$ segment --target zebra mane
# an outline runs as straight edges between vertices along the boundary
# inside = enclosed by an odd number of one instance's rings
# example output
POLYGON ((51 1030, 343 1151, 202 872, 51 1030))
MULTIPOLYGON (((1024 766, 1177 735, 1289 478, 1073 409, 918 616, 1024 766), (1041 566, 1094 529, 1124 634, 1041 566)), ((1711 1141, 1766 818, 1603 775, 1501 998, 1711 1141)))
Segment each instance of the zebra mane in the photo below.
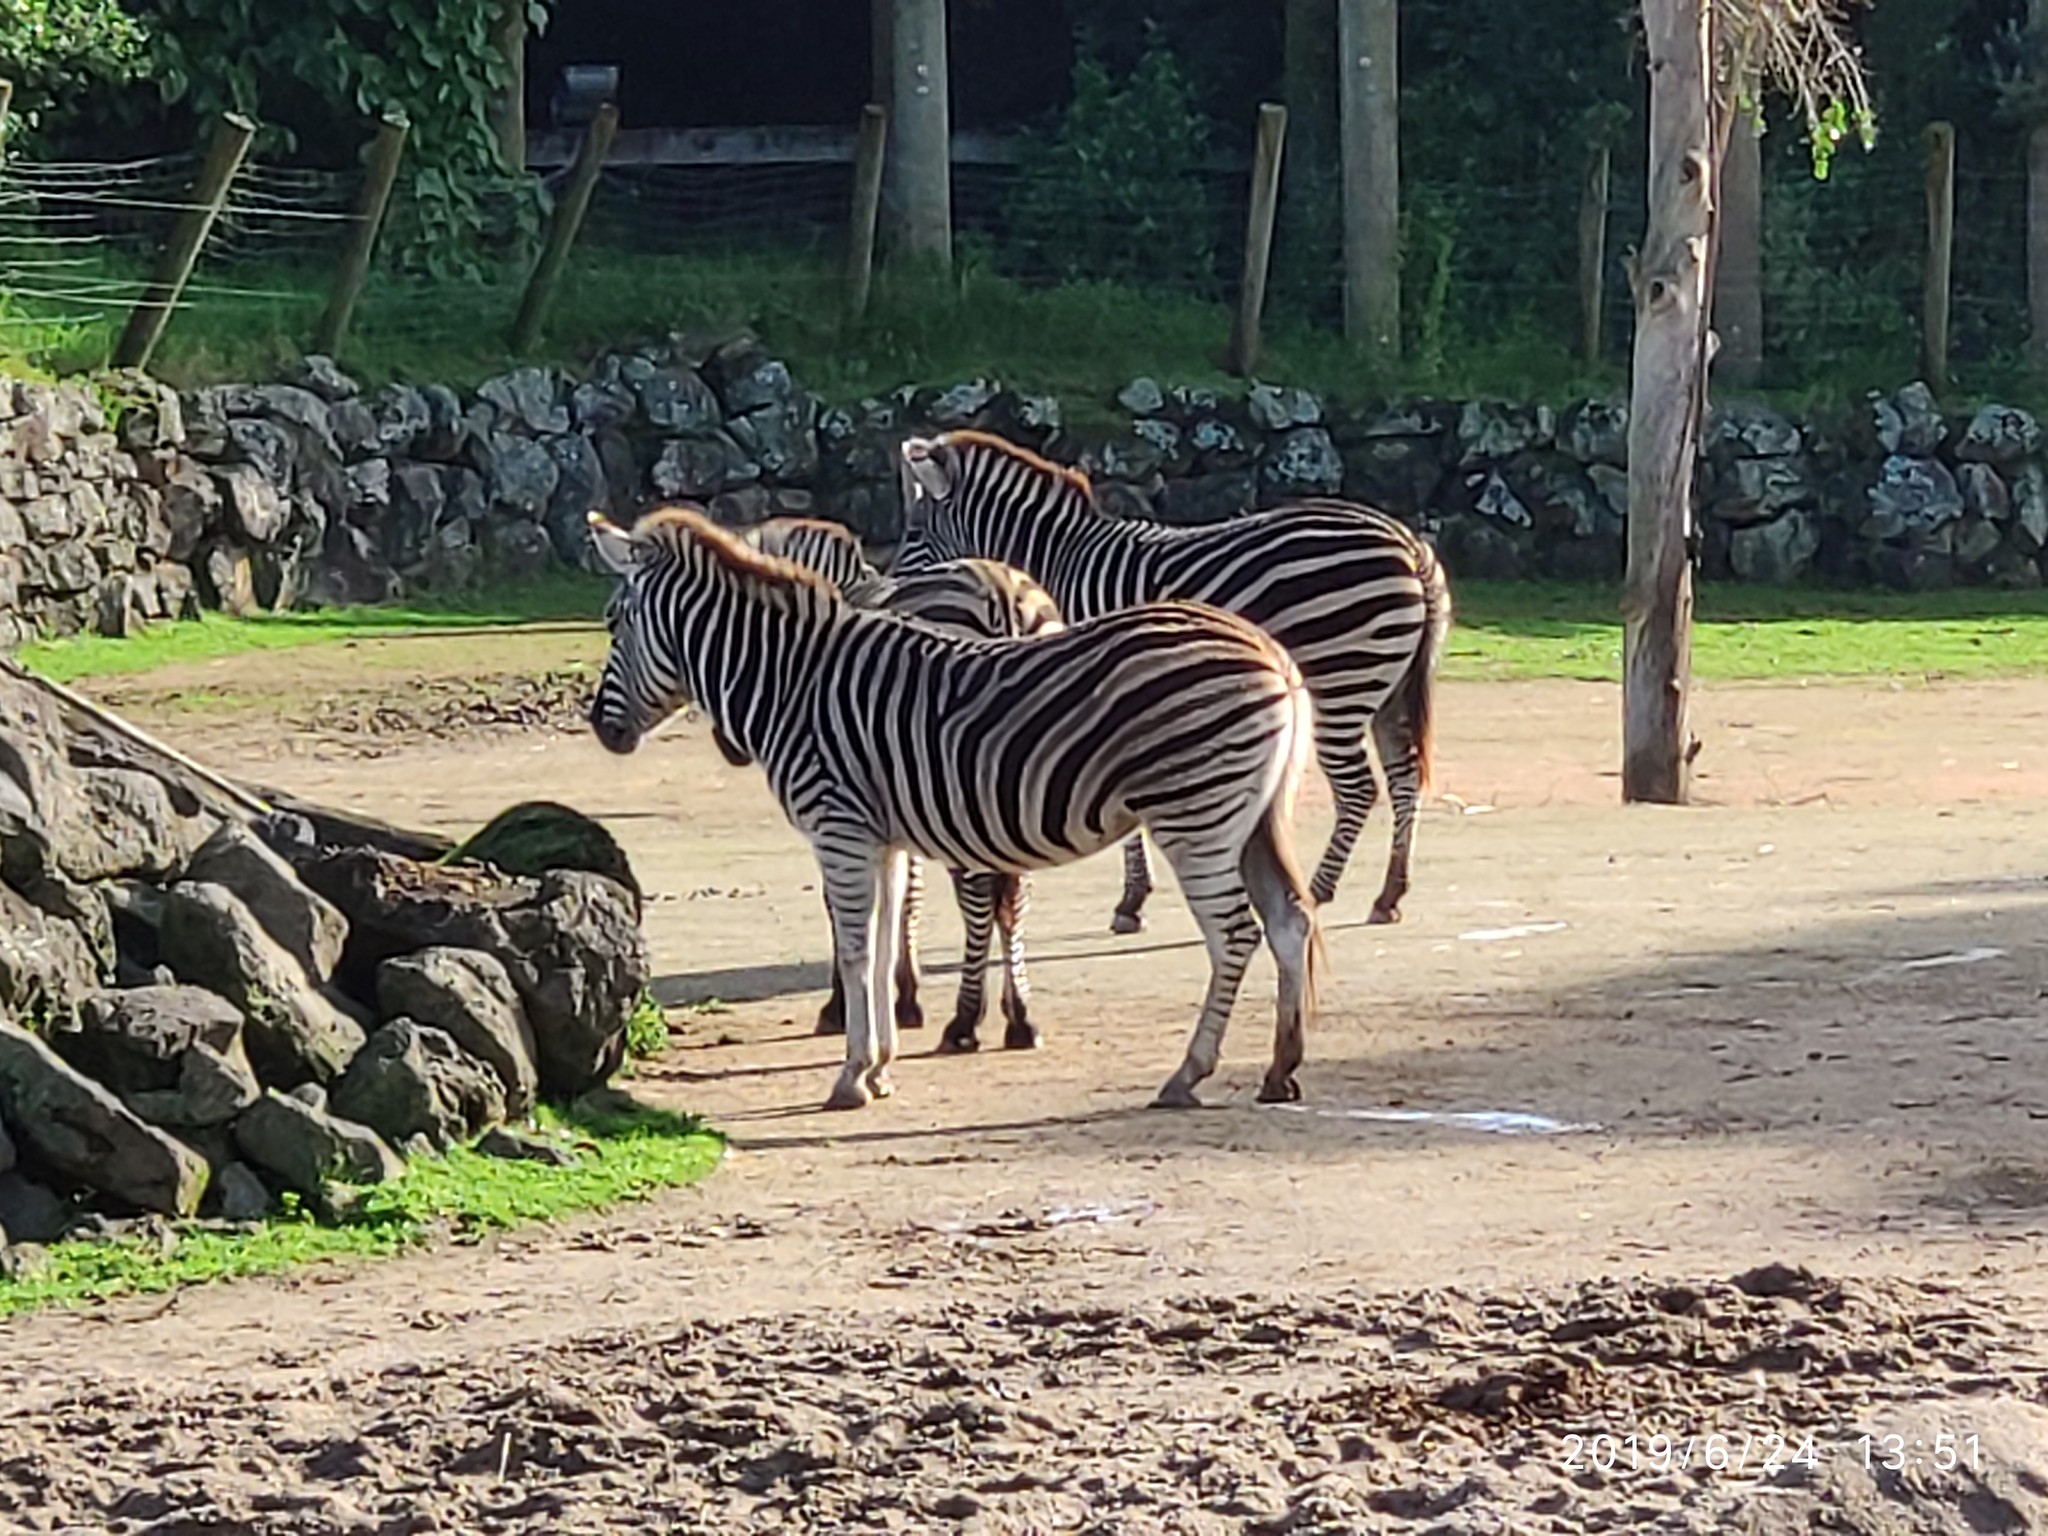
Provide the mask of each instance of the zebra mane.
POLYGON ((1093 504, 1092 480, 1084 471, 1076 467, 1059 465, 1031 450, 993 433, 977 429, 957 429, 943 434, 938 441, 951 446, 984 448, 1011 458, 1045 475, 1063 480, 1093 504))
POLYGON ((647 513, 635 522, 631 536, 636 543, 651 544, 673 559, 687 561, 700 551, 705 562, 740 580, 741 584, 756 593, 778 599, 805 592, 816 593, 835 605, 841 600, 837 588, 822 576, 795 562, 761 553, 696 509, 685 506, 670 506, 647 513))

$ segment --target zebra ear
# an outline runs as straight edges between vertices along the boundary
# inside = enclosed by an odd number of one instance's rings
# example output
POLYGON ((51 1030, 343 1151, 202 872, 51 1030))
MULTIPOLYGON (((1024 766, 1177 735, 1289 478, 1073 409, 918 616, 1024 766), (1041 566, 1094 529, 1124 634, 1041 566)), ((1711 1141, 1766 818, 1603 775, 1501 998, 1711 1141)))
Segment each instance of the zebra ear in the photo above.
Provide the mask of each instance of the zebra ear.
POLYGON ((635 563, 631 535, 613 523, 600 512, 593 510, 587 514, 593 547, 602 565, 616 575, 624 576, 630 573, 635 563))
POLYGON ((904 440, 900 450, 907 490, 935 500, 944 500, 951 492, 951 474, 944 455, 944 445, 939 439, 912 438, 904 440))

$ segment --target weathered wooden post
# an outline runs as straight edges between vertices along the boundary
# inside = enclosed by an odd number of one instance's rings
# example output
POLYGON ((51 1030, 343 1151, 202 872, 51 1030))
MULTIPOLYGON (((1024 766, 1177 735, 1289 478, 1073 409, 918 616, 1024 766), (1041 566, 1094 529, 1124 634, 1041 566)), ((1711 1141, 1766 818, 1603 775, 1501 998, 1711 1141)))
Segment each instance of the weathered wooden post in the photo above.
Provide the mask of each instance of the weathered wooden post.
POLYGON ((846 324, 857 325, 865 316, 871 291, 877 222, 885 167, 888 114, 883 106, 871 102, 864 108, 855 147, 853 196, 844 305, 846 324))
POLYGON ((133 309, 111 357, 115 367, 145 368, 178 301, 225 201, 255 132, 254 122, 238 114, 226 113, 216 125, 209 148, 150 281, 133 309))
POLYGON ((1715 376, 1738 389, 1754 386, 1762 375, 1764 320, 1761 257, 1762 205, 1762 168, 1760 138, 1755 123, 1740 113, 1729 125, 1721 168, 1718 249, 1714 259, 1711 322, 1720 344, 1711 368, 1715 376))
POLYGON ((543 248, 525 290, 509 337, 514 352, 526 352, 537 340, 569 254, 581 226, 618 125, 618 108, 608 101, 595 114, 580 145, 567 184, 550 217, 543 248))
POLYGON ((1338 0, 1339 91, 1345 262, 1345 330, 1348 338, 1384 369, 1397 365, 1401 354, 1400 319, 1398 40, 1398 0, 1338 0))
POLYGON ((1582 322, 1582 358, 1589 368, 1599 364, 1603 348, 1603 325, 1611 154, 1607 145, 1596 146, 1589 156, 1580 204, 1578 281, 1582 322))
POLYGON ((1286 107, 1268 102, 1259 108, 1239 302, 1226 360, 1227 371, 1240 376, 1249 375, 1256 366, 1261 344, 1261 322, 1269 273, 1288 113, 1286 107))
POLYGON ((11 99, 14 87, 12 80, 0 78, 0 153, 4 153, 5 137, 11 105, 11 99))
POLYGON ((2028 138, 2027 185, 2027 277, 2030 323, 2029 350, 2031 365, 2037 374, 2048 376, 2048 122, 2034 127, 2028 138))
POLYGON ((528 29, 528 0, 499 0, 499 9, 491 25, 492 41, 502 60, 507 75, 504 85, 492 93, 489 114, 503 166, 507 174, 518 175, 526 170, 525 57, 528 29))
POLYGON ((402 114, 389 114, 381 122, 365 162, 364 178, 346 247, 327 306, 315 334, 313 352, 334 356, 343 344, 355 306, 366 281, 391 191, 396 179, 410 125, 402 114))
POLYGON ((893 251, 934 262, 943 270, 950 270, 952 234, 950 196, 951 152, 946 0, 893 0, 891 35, 893 65, 889 157, 896 171, 892 179, 896 197, 893 251))
POLYGON ((1935 122, 1926 131, 1927 248, 1924 285, 1921 371, 1929 387, 1939 393, 1948 383, 1952 258, 1954 227, 1955 134, 1952 123, 1935 122))

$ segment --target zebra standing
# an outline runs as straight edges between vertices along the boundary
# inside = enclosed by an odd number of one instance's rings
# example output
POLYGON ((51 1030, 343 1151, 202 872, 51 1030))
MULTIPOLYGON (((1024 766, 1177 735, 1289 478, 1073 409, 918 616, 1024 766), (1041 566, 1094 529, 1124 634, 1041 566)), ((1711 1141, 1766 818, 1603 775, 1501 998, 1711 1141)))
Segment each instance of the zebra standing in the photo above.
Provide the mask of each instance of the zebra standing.
MULTIPOLYGON (((1064 625, 1048 594, 1027 576, 999 563, 974 559, 945 562, 903 580, 890 580, 868 562, 857 535, 843 525, 812 519, 779 517, 745 531, 745 542, 765 554, 793 561, 829 579, 854 606, 878 609, 983 638, 1025 638, 1059 631, 1064 625)), ((954 1018, 941 1036, 942 1052, 972 1052, 979 1048, 978 1028, 986 1009, 985 975, 993 937, 999 930, 1003 947, 1005 1048, 1033 1049, 1041 1039, 1029 1016, 1029 987, 1022 928, 1030 897, 1026 875, 950 870, 964 931, 961 980, 954 1018)), ((922 863, 910 859, 895 973, 895 1018, 899 1028, 921 1028, 917 944, 922 897, 922 863)), ((819 1014, 817 1034, 844 1034, 845 995, 835 966, 832 993, 819 1014)), ((721 738, 720 750, 738 766, 746 760, 721 738)))
POLYGON ((1313 902, 1292 856, 1291 807, 1312 737, 1312 706, 1296 666, 1276 643, 1243 620, 1196 604, 1158 604, 1121 612, 1032 641, 979 640, 852 607, 823 577, 752 549, 696 511, 676 507, 642 517, 630 534, 591 514, 597 551, 624 582, 610 609, 611 647, 591 710, 592 729, 606 749, 625 754, 672 712, 692 702, 756 762, 819 861, 847 1003, 847 1059, 827 1106, 853 1109, 889 1092, 897 1029, 887 1002, 908 852, 962 867, 1016 872, 1074 862, 1145 826, 1173 866, 1211 954, 1210 984, 1183 1063, 1159 1092, 1158 1103, 1185 1106, 1217 1066, 1229 1014, 1263 924, 1279 973, 1274 1051, 1259 1097, 1294 1100, 1319 943, 1313 902))
MULTIPOLYGON (((1431 547, 1393 518, 1355 503, 1309 499, 1216 525, 1188 528, 1110 519, 1097 509, 1089 479, 985 432, 953 431, 930 439, 908 438, 900 448, 906 524, 896 566, 905 572, 948 559, 977 556, 1005 561, 1043 582, 1071 624, 1147 601, 1184 600, 1211 604, 1248 618, 1287 648, 1300 668, 1316 703, 1316 752, 1336 799, 1336 826, 1310 887, 1318 904, 1330 901, 1378 793, 1364 738, 1369 727, 1386 773, 1395 825, 1387 872, 1369 920, 1396 923, 1408 884, 1417 805, 1431 770, 1433 673, 1451 617, 1448 583, 1431 547)), ((1112 927, 1136 932, 1153 882, 1141 840, 1127 847, 1126 888, 1112 927)))

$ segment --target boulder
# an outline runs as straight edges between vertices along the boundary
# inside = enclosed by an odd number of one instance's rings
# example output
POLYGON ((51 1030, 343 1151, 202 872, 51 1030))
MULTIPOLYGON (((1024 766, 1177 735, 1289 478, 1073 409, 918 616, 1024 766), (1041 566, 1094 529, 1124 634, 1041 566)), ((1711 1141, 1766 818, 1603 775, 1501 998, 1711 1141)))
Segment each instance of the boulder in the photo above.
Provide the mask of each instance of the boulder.
POLYGON ((728 415, 739 415, 786 403, 796 391, 786 364, 770 356, 755 338, 745 337, 717 349, 706 361, 701 372, 712 387, 728 415))
MULTIPOLYGON (((292 435, 283 427, 262 418, 234 418, 227 425, 230 452, 239 463, 254 469, 274 490, 283 490, 291 485, 296 455, 296 446, 292 435)), ((252 537, 262 538, 251 529, 252 537)))
POLYGON ((636 920, 643 904, 643 893, 623 848, 601 822, 568 806, 548 801, 525 801, 504 809, 447 855, 448 862, 465 860, 491 866, 506 874, 537 878, 553 870, 574 869, 604 876, 626 889, 633 899, 636 920))
POLYGON ((331 404, 354 399, 360 392, 360 385, 340 368, 333 358, 320 354, 307 354, 284 369, 285 381, 308 391, 324 402, 331 404))
POLYGON ((77 925, 42 910, 10 887, 0 883, 0 1009, 22 1016, 63 1013, 78 999, 101 986, 105 966, 94 944, 77 925))
POLYGON ((1938 404, 1925 382, 1915 381, 1890 398, 1872 394, 1872 415, 1878 440, 1888 454, 1927 458, 1937 452, 1947 432, 1938 404))
POLYGON ((346 940, 346 922, 333 906, 302 884, 292 867, 244 825, 225 823, 191 856, 185 878, 220 885, 235 895, 256 916, 266 932, 296 960, 310 978, 322 984, 331 979, 346 940))
POLYGON ((545 447, 533 439, 508 432, 498 432, 490 435, 477 467, 485 475, 492 505, 522 519, 537 519, 546 511, 559 479, 559 468, 545 447))
POLYGON ((1258 466, 1261 484, 1269 499, 1282 501, 1317 495, 1334 495, 1342 489, 1345 463, 1328 431, 1317 425, 1296 426, 1273 439, 1258 466))
POLYGON ((1714 478, 1707 496, 1707 512, 1712 516, 1737 526, 1764 521, 1794 506, 1813 506, 1819 491, 1804 460, 1796 456, 1746 457, 1730 460, 1714 478))
POLYGON ((1628 406, 1626 400, 1588 399, 1569 407, 1558 424, 1558 447, 1580 463, 1624 467, 1627 461, 1628 406))
POLYGON ((62 1238, 77 1212, 73 1206, 46 1186, 15 1172, 0 1172, 0 1232, 13 1244, 45 1244, 62 1238))
POLYGON ((816 430, 817 403, 813 397, 800 393, 781 404, 730 418, 727 429, 748 460, 758 466, 760 475, 772 481, 806 483, 816 476, 819 458, 816 430))
POLYGON ((247 550, 234 542, 216 543, 207 550, 199 569, 205 591, 210 597, 212 606, 232 616, 245 617, 257 612, 258 606, 255 590, 255 573, 247 550))
POLYGON ((1958 467, 1957 476, 1965 512, 2000 523, 2009 517, 2012 509, 2011 493, 1996 469, 1984 462, 1965 462, 1958 467))
POLYGON ((936 429, 947 430, 973 426, 1001 393, 1001 383, 983 378, 977 378, 941 388, 918 390, 911 403, 911 414, 936 429))
POLYGON ((1980 568, 2001 545, 2001 534, 1997 525, 1974 515, 1966 515, 1955 524, 1953 551, 1959 565, 1968 568, 1980 568))
POLYGON ((1299 387, 1258 383, 1251 386, 1246 398, 1246 408, 1254 424, 1267 432, 1284 433, 1296 428, 1319 426, 1323 420, 1323 404, 1312 392, 1299 387))
POLYGON ((724 414, 715 393, 695 370, 684 367, 654 368, 631 380, 631 386, 638 399, 641 414, 655 429, 679 435, 709 435, 722 425, 724 414))
POLYGON ((124 1104, 141 1119, 153 1125, 184 1131, 201 1131, 227 1125, 263 1092, 238 1042, 232 1050, 223 1052, 203 1045, 193 1046, 178 1058, 176 1083, 163 1088, 136 1091, 122 1095, 124 1104))
POLYGON ((230 1161, 218 1167, 213 1177, 211 1191, 215 1212, 223 1220, 234 1222, 255 1222, 263 1220, 270 1212, 273 1202, 269 1189, 249 1164, 239 1161, 230 1161))
POLYGON ((426 397, 421 391, 408 385, 393 383, 381 389, 370 407, 377 426, 377 445, 383 453, 398 457, 410 457, 417 442, 432 430, 434 423, 426 397))
POLYGON ((1868 496, 1869 516, 1863 531, 1868 537, 1894 539, 1908 532, 1932 529, 1962 516, 1964 510, 1961 491, 1950 469, 1938 460, 1895 454, 1886 459, 1868 496))
POLYGON ((472 1149, 481 1155, 509 1161, 531 1161, 558 1167, 575 1167, 579 1160, 571 1149, 551 1140, 497 1126, 485 1132, 475 1143, 472 1149))
POLYGON ((401 1017, 378 1029, 331 1088, 330 1099, 335 1114, 371 1127, 391 1142, 404 1144, 417 1135, 439 1152, 458 1144, 506 1118, 505 1092, 496 1071, 465 1052, 447 1032, 401 1017))
POLYGON ((665 443, 649 474, 649 485, 662 497, 684 497, 703 501, 723 490, 758 480, 761 470, 733 438, 721 430, 698 437, 672 439, 665 443))
POLYGON ((493 875, 466 865, 423 865, 366 847, 327 854, 306 867, 305 877, 348 918, 351 934, 340 975, 343 985, 362 996, 384 960, 429 946, 482 950, 499 958, 518 989, 534 1034, 541 1090, 548 1097, 571 1097, 605 1081, 623 1060, 625 1024, 649 978, 649 962, 630 893, 611 880, 579 871, 554 871, 536 880, 493 875))
POLYGON ((165 890, 157 940, 161 959, 182 980, 218 992, 240 1009, 245 1019, 244 1043, 261 1082, 287 1087, 309 1079, 325 1083, 340 1073, 364 1043, 364 1029, 325 994, 294 957, 268 933, 246 905, 227 888, 206 882, 183 881, 165 890))
POLYGON ((484 547, 494 568, 505 575, 515 578, 530 578, 548 570, 554 559, 554 543, 548 532, 539 522, 516 518, 489 526, 484 547))
POLYGON ((1424 435, 1399 435, 1366 431, 1345 446, 1344 495, 1407 518, 1415 518, 1432 506, 1445 474, 1440 437, 1424 435))
POLYGON ((500 415, 535 435, 566 433, 570 428, 570 414, 562 395, 561 381, 551 371, 536 367, 525 367, 484 382, 477 387, 477 396, 497 409, 500 415))
POLYGON ((46 1043, 18 1026, 0 1019, 0 1110, 14 1134, 42 1166, 138 1209, 182 1217, 196 1213, 207 1179, 207 1163, 197 1152, 148 1125, 120 1103, 110 1091, 69 1067, 46 1043))
POLYGON ((557 482, 543 520, 562 563, 574 567, 582 562, 589 540, 587 512, 609 510, 612 496, 601 457, 591 438, 577 433, 548 439, 546 446, 558 469, 557 482))
POLYGON ((531 1111, 539 1089, 535 1038, 517 989, 501 961, 484 951, 431 947, 410 955, 391 957, 378 968, 377 989, 380 1012, 385 1019, 410 1018, 448 1035, 465 1053, 491 1068, 502 1086, 505 1112, 516 1117, 531 1111))
POLYGON ((1116 393, 1116 403, 1133 416, 1150 416, 1165 409, 1166 398, 1163 390, 1153 378, 1142 376, 1133 380, 1116 393))
POLYGON ((234 1122, 233 1141, 244 1160, 270 1173, 288 1188, 318 1199, 331 1179, 354 1184, 374 1184, 397 1178, 405 1169, 401 1159, 372 1128, 337 1118, 327 1111, 272 1090, 244 1110, 234 1122))
POLYGON ((2014 479, 2011 486, 2015 528, 2015 539, 2031 551, 2048 545, 2048 477, 2038 464, 2029 463, 2014 479))
MULTIPOLYGON (((1800 428, 1783 414, 1768 407, 1749 402, 1735 402, 1714 412, 1706 433, 1704 446, 1711 456, 1723 461, 1733 458, 1776 458, 1794 455, 1802 450, 1804 442, 1800 428)), ((1625 465, 1625 457, 1614 462, 1625 465)))
POLYGON ((1964 462, 2001 466, 2015 466, 2040 449, 2042 438, 2039 423, 2031 413, 2017 408, 1991 404, 1983 407, 1973 416, 1955 450, 1957 459, 1964 462))
POLYGON ((1787 585, 1797 582, 1809 573, 1821 543, 1818 526, 1813 517, 1803 510, 1791 510, 1766 523, 1736 529, 1731 537, 1730 558, 1735 573, 1745 581, 1774 585, 1787 585))
POLYGON ((570 409, 578 433, 593 433, 623 425, 632 419, 636 408, 636 399, 632 389, 616 379, 594 378, 575 386, 570 395, 570 409))
POLYGON ((1527 450, 1548 446, 1554 440, 1556 424, 1554 411, 1548 406, 1520 407, 1488 402, 1472 401, 1462 407, 1456 429, 1462 462, 1468 466, 1503 459, 1527 450))
POLYGON ((165 1088, 177 1083, 179 1058, 200 1047, 217 1054, 241 1056, 242 1012, 218 994, 196 987, 181 985, 147 985, 133 988, 96 990, 79 999, 74 1024, 53 1037, 53 1043, 74 1066, 121 1094, 165 1088))
POLYGON ((14 1169, 17 1159, 17 1153, 13 1143, 6 1130, 4 1119, 0 1119, 0 1175, 8 1174, 14 1169))
POLYGON ((230 529, 254 544, 265 544, 276 538, 283 530, 289 514, 288 505, 279 487, 287 482, 270 480, 260 468, 247 464, 230 464, 213 470, 230 529))

